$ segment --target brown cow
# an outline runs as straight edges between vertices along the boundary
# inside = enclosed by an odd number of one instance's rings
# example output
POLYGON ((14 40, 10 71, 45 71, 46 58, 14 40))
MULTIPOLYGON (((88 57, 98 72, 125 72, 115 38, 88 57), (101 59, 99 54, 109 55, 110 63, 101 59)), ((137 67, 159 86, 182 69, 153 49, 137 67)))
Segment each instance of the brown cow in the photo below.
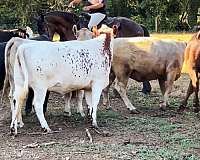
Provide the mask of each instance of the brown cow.
POLYGON ((185 48, 184 58, 184 62, 185 64, 188 68, 189 75, 191 80, 189 85, 185 99, 184 99, 179 108, 179 111, 183 111, 186 107, 188 98, 189 98, 192 93, 195 92, 194 101, 193 99, 194 112, 199 112, 199 101, 198 97, 199 85, 199 75, 198 75, 200 72, 200 32, 197 32, 188 43, 186 49, 185 48))
MULTIPOLYGON (((119 93, 125 104, 133 113, 137 112, 135 107, 131 103, 128 98, 126 94, 126 89, 129 77, 137 81, 141 82, 150 80, 154 80, 158 79, 161 90, 164 97, 164 102, 160 104, 161 108, 165 109, 168 104, 168 96, 171 91, 172 87, 174 81, 180 77, 183 61, 184 50, 187 43, 173 40, 160 40, 155 38, 149 37, 139 37, 137 38, 118 38, 114 40, 114 53, 112 65, 112 69, 113 73, 110 76, 110 85, 114 80, 116 76, 115 84, 114 87, 119 93)), ((109 85, 104 91, 104 105, 109 106, 109 102, 108 93, 109 85)))

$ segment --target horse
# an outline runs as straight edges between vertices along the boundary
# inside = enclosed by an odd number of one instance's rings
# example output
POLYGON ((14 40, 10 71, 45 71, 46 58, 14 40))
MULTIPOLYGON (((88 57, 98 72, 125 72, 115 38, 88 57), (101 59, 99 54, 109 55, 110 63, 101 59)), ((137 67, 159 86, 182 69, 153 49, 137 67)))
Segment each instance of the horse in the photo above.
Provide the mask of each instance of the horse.
POLYGON ((0 29, 0 43, 9 41, 12 37, 17 37, 26 38, 30 36, 28 35, 30 34, 26 33, 26 29, 24 29, 18 28, 20 29, 5 30, 0 29))

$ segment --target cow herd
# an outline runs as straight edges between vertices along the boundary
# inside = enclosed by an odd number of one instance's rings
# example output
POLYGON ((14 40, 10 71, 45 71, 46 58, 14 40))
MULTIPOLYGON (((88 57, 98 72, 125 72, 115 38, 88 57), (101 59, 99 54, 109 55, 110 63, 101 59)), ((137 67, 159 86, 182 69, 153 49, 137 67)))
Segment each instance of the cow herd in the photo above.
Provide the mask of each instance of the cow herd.
POLYGON ((47 132, 51 132, 44 115, 46 109, 49 92, 56 92, 64 95, 65 105, 64 111, 71 115, 70 104, 70 100, 72 96, 72 91, 76 91, 78 104, 77 108, 83 118, 85 115, 82 104, 84 95, 88 106, 88 113, 92 120, 92 127, 98 127, 96 118, 97 108, 101 94, 103 95, 103 104, 110 108, 109 95, 109 89, 112 83, 121 97, 125 104, 131 113, 139 113, 138 109, 136 109, 128 98, 126 92, 127 85, 129 77, 139 82, 154 80, 158 80, 163 98, 163 102, 160 103, 160 109, 165 110, 168 105, 168 98, 173 86, 174 81, 180 77, 184 60, 189 69, 189 73, 191 80, 186 97, 180 106, 179 110, 184 110, 190 95, 195 91, 195 97, 194 101, 195 111, 199 112, 199 102, 198 97, 199 83, 198 74, 200 71, 199 55, 200 51, 200 33, 195 34, 193 38, 188 43, 170 39, 159 39, 151 37, 118 38, 114 38, 118 29, 116 25, 111 28, 103 25, 99 30, 95 26, 92 32, 84 28, 77 31, 77 29, 74 30, 76 40, 61 42, 51 42, 47 35, 42 35, 31 40, 21 36, 27 34, 19 34, 16 38, 16 35, 8 41, 0 44, 0 52, 1 56, 0 63, 1 70, 0 89, 3 89, 2 100, 6 90, 9 90, 9 95, 12 117, 10 128, 12 134, 17 134, 17 128, 24 125, 22 120, 21 109, 24 104, 28 94, 32 93, 28 103, 31 107, 34 106, 35 111, 42 128, 47 132))

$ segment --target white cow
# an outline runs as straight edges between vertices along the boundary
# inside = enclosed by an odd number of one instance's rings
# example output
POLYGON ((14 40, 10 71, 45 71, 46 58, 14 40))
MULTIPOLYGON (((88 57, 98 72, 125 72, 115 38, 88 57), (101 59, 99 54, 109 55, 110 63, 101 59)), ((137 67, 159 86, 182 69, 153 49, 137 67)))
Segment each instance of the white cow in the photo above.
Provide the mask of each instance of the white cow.
MULTIPOLYGON (((27 40, 20 38, 13 38, 8 42, 6 46, 5 53, 6 71, 7 75, 5 79, 2 97, 1 101, 2 101, 4 94, 4 93, 8 86, 8 81, 10 86, 11 86, 10 91, 9 97, 11 97, 14 91, 14 76, 13 78, 14 72, 14 63, 17 51, 17 50, 21 44, 28 43, 40 43, 40 42, 32 40, 27 40)), ((85 28, 83 28, 79 30, 75 27, 73 29, 76 34, 77 40, 82 40, 80 41, 91 39, 93 35, 93 33, 87 29, 85 28)), ((77 112, 79 112, 83 118, 85 115, 83 111, 82 102, 84 92, 85 91, 81 90, 77 92, 78 98, 78 108, 77 112)), ((70 117, 71 113, 70 106, 71 94, 72 96, 71 92, 64 95, 65 105, 65 110, 63 110, 69 114, 70 117)), ((22 112, 19 112, 18 123, 20 127, 23 127, 24 124, 22 120, 21 113, 22 112)), ((11 104, 13 100, 11 99, 11 104)))
MULTIPOLYGON (((108 85, 112 58, 113 54, 113 36, 109 33, 100 35, 99 37, 85 41, 50 42, 28 43, 20 45, 17 51, 14 67, 14 85, 13 104, 11 104, 12 110, 11 132, 17 134, 17 118, 27 94, 29 86, 33 89, 35 94, 33 102, 37 116, 42 127, 48 132, 51 131, 44 117, 43 110, 43 104, 47 90, 65 94, 70 91, 84 89, 85 93, 86 101, 90 109, 90 114, 92 117, 92 126, 97 127, 96 117, 97 107, 102 90, 108 85)), ((114 26, 114 34, 116 30, 114 26)))

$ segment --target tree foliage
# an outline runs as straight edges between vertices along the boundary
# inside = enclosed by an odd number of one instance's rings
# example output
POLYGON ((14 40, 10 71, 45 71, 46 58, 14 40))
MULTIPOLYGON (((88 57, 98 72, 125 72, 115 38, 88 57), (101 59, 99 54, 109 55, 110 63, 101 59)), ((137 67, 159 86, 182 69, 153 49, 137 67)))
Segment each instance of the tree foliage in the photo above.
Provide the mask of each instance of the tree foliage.
MULTIPOLYGON (((200 8, 200 0, 140 0, 106 0, 107 3, 108 13, 111 16, 124 16, 132 19, 139 23, 145 24, 151 30, 155 30, 155 21, 158 26, 159 31, 173 31, 177 28, 184 29, 183 25, 189 26, 192 28, 197 22, 197 18, 198 8, 200 8), (189 25, 186 24, 189 23, 189 25)), ((34 22, 34 18, 40 15, 53 10, 67 11, 67 7, 66 7, 70 0, 8 0, 0 0, 0 28, 12 28, 24 26, 28 25, 33 26, 34 22)), ((78 6, 72 11, 76 12, 80 12, 82 7, 78 6)))

